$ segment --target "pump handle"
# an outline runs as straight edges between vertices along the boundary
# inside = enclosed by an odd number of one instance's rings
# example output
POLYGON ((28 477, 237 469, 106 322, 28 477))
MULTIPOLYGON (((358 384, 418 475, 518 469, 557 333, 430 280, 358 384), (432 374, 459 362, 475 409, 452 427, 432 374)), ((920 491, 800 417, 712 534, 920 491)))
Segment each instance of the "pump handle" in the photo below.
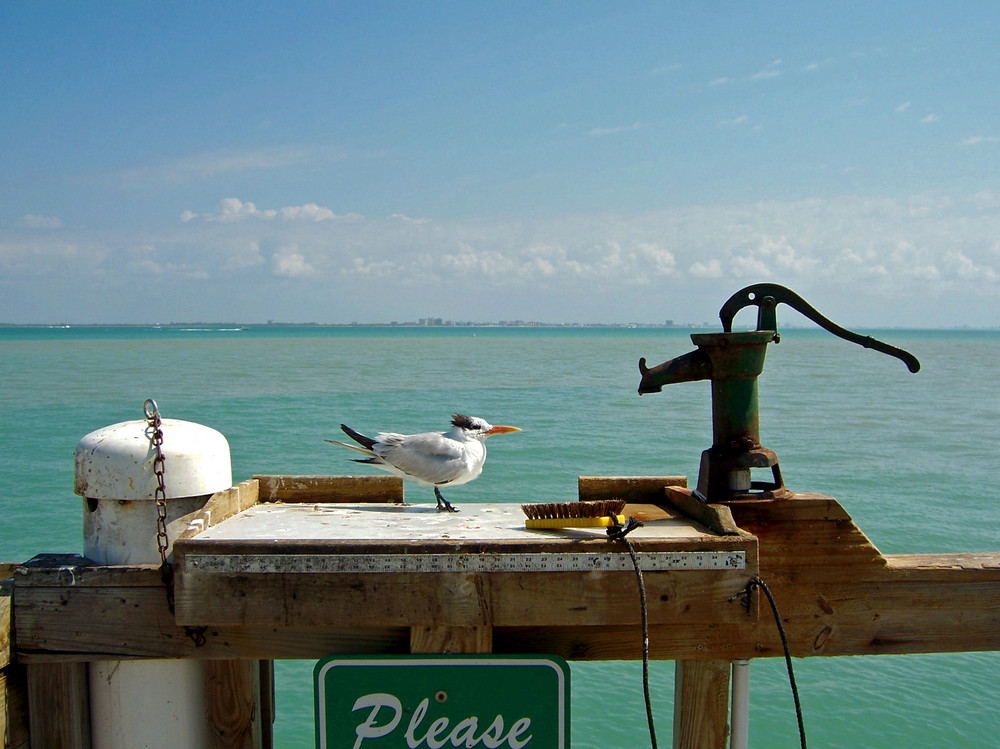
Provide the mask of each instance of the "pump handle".
POLYGON ((897 358, 904 362, 911 373, 919 372, 920 364, 916 357, 904 350, 878 340, 870 336, 863 336, 841 327, 824 316, 796 293, 784 286, 768 283, 762 283, 749 286, 735 293, 722 307, 719 313, 724 332, 732 332, 732 324, 737 313, 748 306, 758 306, 757 330, 775 331, 777 341, 776 307, 780 303, 785 303, 829 332, 845 340, 897 358))

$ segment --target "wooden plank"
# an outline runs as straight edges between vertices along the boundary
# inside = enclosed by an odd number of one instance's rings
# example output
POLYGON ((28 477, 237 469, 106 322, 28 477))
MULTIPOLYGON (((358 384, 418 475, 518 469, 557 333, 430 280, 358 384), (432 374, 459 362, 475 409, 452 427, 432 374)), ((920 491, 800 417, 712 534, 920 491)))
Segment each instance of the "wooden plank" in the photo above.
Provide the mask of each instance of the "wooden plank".
MULTIPOLYGON (((1000 553, 980 555, 903 555, 884 558, 834 499, 815 494, 798 494, 783 500, 735 500, 727 503, 738 525, 756 535, 760 543, 760 575, 774 594, 794 656, 998 650, 1000 644, 1000 553)), ((781 643, 772 618, 762 605, 756 647, 761 655, 781 655, 781 643)))
MULTIPOLYGON (((549 653, 559 655, 568 660, 604 661, 611 660, 639 660, 642 656, 642 639, 640 627, 634 624, 620 625, 561 627, 496 627, 493 633, 493 653, 549 653)), ((722 659, 743 657, 754 638, 755 632, 752 619, 747 617, 731 623, 713 624, 704 621, 654 625, 649 626, 650 658, 654 660, 707 659, 722 659)))
POLYGON ((51 661, 114 660, 141 657, 172 658, 312 658, 334 653, 408 652, 409 639, 408 628, 376 627, 275 628, 271 627, 208 627, 204 631, 178 626, 168 610, 162 587, 99 588, 30 588, 19 592, 16 605, 17 655, 19 662, 28 663, 51 661))
MULTIPOLYGON (((634 572, 538 573, 502 573, 266 574, 219 574, 185 571, 185 595, 177 600, 177 619, 180 624, 224 626, 472 626, 486 624, 497 626, 592 626, 639 621, 634 572)), ((661 622, 700 618, 718 622, 746 615, 726 603, 746 586, 750 576, 744 571, 711 571, 651 572, 645 573, 650 621, 661 622)))
POLYGON ((419 626, 411 627, 411 653, 417 654, 426 653, 457 654, 466 653, 492 653, 493 637, 493 628, 486 625, 479 626, 445 627, 435 627, 419 626))
POLYGON ((88 673, 87 663, 53 663, 28 665, 27 670, 30 746, 41 749, 50 747, 62 749, 90 749, 91 741, 88 673))
POLYGON ((209 660, 204 662, 206 697, 206 714, 208 725, 209 746, 213 749, 261 749, 263 742, 264 723, 261 705, 260 664, 253 660, 209 660))
POLYGON ((14 570, 22 564, 19 562, 0 562, 0 581, 10 578, 13 574, 14 570))
POLYGON ((251 507, 258 502, 259 494, 259 485, 257 479, 251 479, 212 495, 202 509, 190 514, 187 518, 188 524, 185 530, 172 541, 194 537, 210 527, 251 507))
POLYGON ((12 605, 13 579, 0 579, 0 669, 4 668, 11 663, 12 631, 12 605))
POLYGON ((328 652, 407 652, 409 632, 404 628, 367 627, 363 629, 327 628, 322 630, 249 627, 213 627, 200 631, 179 626, 169 610, 164 587, 156 565, 98 567, 78 555, 43 555, 20 567, 15 575, 17 656, 24 663, 105 659, 112 660, 140 657, 178 658, 285 658, 320 657, 328 652))
POLYGON ((578 480, 578 493, 580 501, 589 501, 611 499, 624 499, 630 504, 653 504, 662 502, 664 486, 687 487, 687 480, 686 476, 628 476, 624 477, 580 476, 578 480))
POLYGON ((706 503, 685 487, 675 487, 669 486, 664 488, 663 499, 678 510, 715 532, 724 535, 740 535, 744 533, 736 524, 729 508, 723 505, 706 503))
POLYGON ((885 558, 888 568, 900 574, 904 574, 910 570, 917 571, 920 575, 925 576, 932 570, 979 570, 1000 569, 1000 552, 977 552, 970 553, 922 554, 886 555, 885 558))
POLYGON ((23 665, 11 664, 0 670, 0 737, 4 737, 5 749, 28 749, 29 742, 28 710, 26 669, 23 665))
POLYGON ((726 749, 728 733, 730 662, 717 660, 709 661, 692 661, 680 660, 675 665, 673 749, 726 749))
POLYGON ((259 475, 254 477, 260 484, 259 494, 261 502, 312 503, 400 503, 404 502, 403 489, 403 479, 396 476, 325 476, 303 475, 259 475))

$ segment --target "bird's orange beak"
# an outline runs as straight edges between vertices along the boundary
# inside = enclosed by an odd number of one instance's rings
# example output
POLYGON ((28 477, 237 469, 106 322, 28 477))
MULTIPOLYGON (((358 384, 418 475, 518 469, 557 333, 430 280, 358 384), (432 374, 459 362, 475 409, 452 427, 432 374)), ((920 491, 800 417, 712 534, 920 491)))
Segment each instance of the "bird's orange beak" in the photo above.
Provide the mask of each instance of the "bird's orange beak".
POLYGON ((486 432, 486 435, 491 436, 491 435, 509 433, 521 431, 519 428, 511 426, 496 425, 486 432))

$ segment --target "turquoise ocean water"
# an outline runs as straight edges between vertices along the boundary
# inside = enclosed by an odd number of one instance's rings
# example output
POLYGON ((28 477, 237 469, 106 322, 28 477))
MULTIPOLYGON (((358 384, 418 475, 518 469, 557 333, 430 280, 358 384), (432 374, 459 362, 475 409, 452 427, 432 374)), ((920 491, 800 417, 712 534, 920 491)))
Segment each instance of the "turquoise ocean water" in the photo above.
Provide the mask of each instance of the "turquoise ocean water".
MULTIPOLYGON (((456 504, 498 501, 568 501, 575 497, 578 475, 696 474, 700 453, 711 441, 709 383, 674 385, 655 395, 637 396, 639 356, 654 364, 692 349, 687 331, 675 329, 250 327, 239 328, 0 328, 0 561, 20 561, 42 552, 80 552, 82 500, 73 494, 73 451, 80 437, 104 425, 140 418, 144 398, 155 397, 164 417, 191 420, 216 428, 229 438, 235 482, 257 473, 361 473, 344 452, 324 443, 343 421, 363 431, 444 429, 455 411, 523 427, 523 433, 493 439, 483 477, 446 495, 456 504)), ((788 487, 836 496, 878 547, 886 553, 1000 550, 1000 488, 997 477, 1000 430, 1000 331, 867 331, 914 353, 924 365, 919 375, 910 375, 900 361, 843 342, 819 330, 787 328, 781 344, 770 346, 760 386, 762 443, 777 451, 788 487)), ((811 747, 1000 747, 1000 655, 989 653, 795 660, 811 747)), ((579 749, 648 746, 638 663, 573 663, 573 745, 579 749)), ((797 732, 783 664, 779 659, 755 660, 751 672, 751 746, 797 747, 797 732)), ((276 747, 313 747, 311 662, 278 662, 276 747)), ((670 745, 673 664, 653 663, 652 682, 660 745, 670 745)), ((427 488, 407 486, 408 501, 434 501, 427 488)))

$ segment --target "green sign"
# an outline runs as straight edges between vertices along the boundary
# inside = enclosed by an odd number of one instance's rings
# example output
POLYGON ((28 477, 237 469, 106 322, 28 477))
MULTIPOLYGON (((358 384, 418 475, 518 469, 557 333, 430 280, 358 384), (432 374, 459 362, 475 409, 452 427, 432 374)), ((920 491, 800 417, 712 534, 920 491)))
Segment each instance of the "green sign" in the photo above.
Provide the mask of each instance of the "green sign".
POLYGON ((316 730, 317 747, 323 749, 436 749, 457 747, 491 749, 569 749, 570 672, 567 663, 557 656, 478 656, 416 655, 404 657, 390 656, 328 657, 318 662, 314 670, 316 730))

